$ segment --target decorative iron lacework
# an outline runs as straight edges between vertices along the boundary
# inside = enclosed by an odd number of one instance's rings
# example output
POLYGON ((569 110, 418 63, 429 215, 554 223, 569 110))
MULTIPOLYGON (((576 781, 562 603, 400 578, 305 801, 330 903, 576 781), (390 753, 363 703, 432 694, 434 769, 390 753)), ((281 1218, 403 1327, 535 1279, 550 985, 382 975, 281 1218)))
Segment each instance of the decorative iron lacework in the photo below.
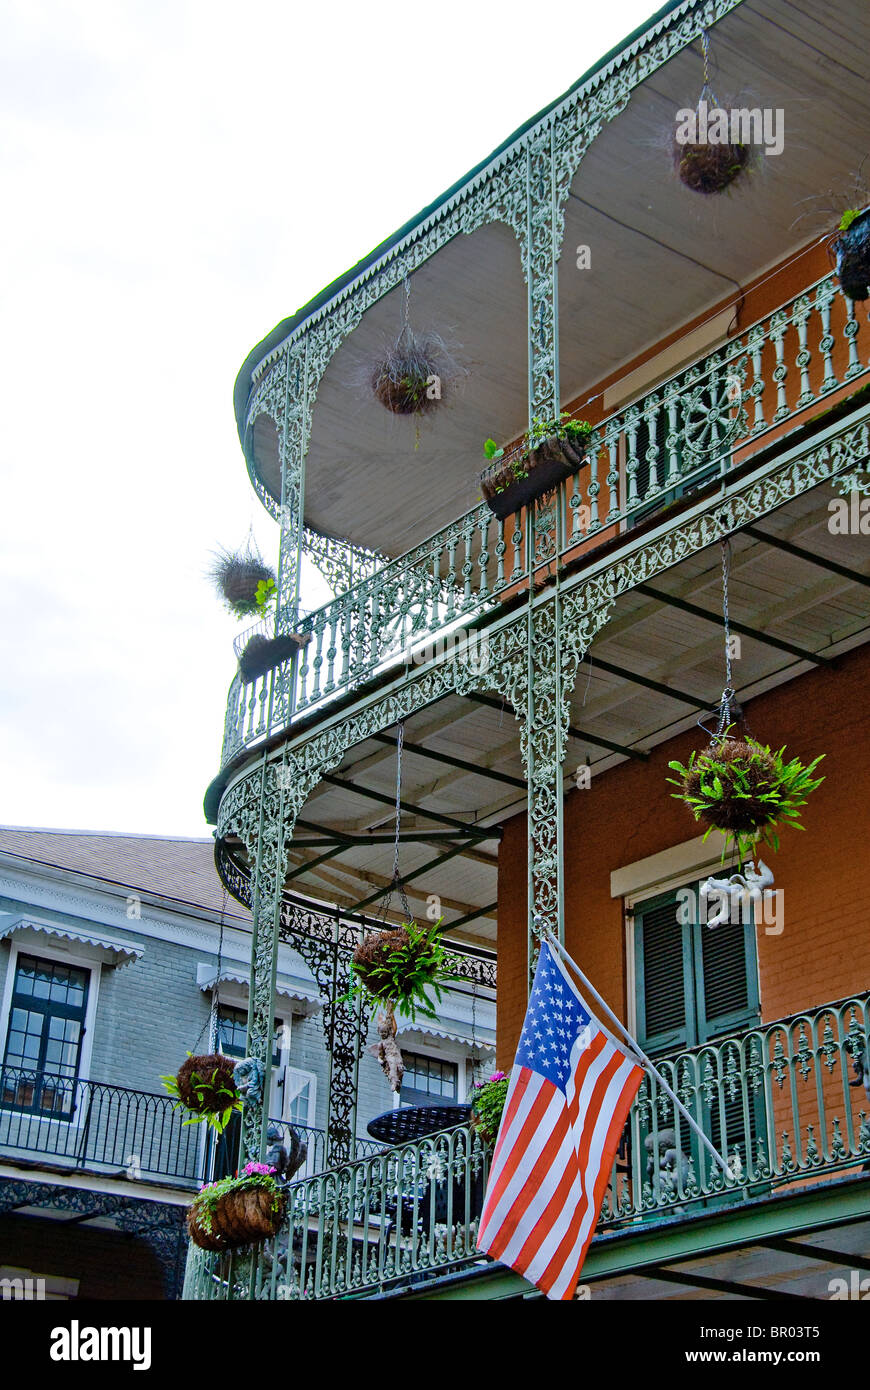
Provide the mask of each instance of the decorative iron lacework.
MULTIPOLYGON (((332 912, 284 900, 281 907, 278 939, 292 944, 300 952, 318 983, 323 1007, 321 1017, 330 1063, 328 1134, 328 1160, 330 1164, 348 1162, 354 1157, 358 1063, 367 1038, 370 1010, 359 1001, 345 1002, 351 983, 350 961, 364 926, 336 909, 332 912)), ((448 949, 448 969, 468 981, 495 988, 496 960, 448 949)), ((217 842, 216 863, 223 882, 238 900, 251 906, 251 879, 235 861, 225 844, 217 842)))
POLYGON ((281 554, 279 562, 279 605, 298 602, 304 492, 304 468, 317 390, 332 357, 369 308, 401 283, 457 235, 471 233, 488 223, 499 222, 511 228, 519 243, 528 296, 529 417, 557 414, 560 406, 558 365, 557 268, 564 232, 564 209, 570 187, 584 154, 605 125, 624 109, 633 90, 664 63, 696 39, 743 0, 687 0, 685 5, 654 27, 568 96, 380 259, 339 290, 329 304, 317 309, 256 367, 245 419, 245 440, 259 415, 270 415, 278 431, 281 480, 280 514, 258 476, 251 446, 244 450, 254 490, 272 515, 282 517, 281 554))
POLYGON ((323 535, 305 526, 303 533, 303 552, 312 561, 335 594, 339 595, 346 592, 362 579, 370 578, 374 573, 390 562, 388 557, 380 552, 374 551, 345 540, 323 535))
MULTIPOLYGON (((700 1211, 701 1204, 726 1194, 735 1205, 804 1179, 803 1193, 837 1175, 857 1179, 870 1160, 870 1125, 864 1088, 854 1086, 855 1064, 867 1055, 870 1000, 863 994, 673 1052, 657 1064, 672 1090, 712 1137, 730 1165, 727 1177, 694 1141, 684 1119, 653 1076, 645 1076, 629 1114, 626 1145, 614 1165, 602 1204, 600 1230, 640 1229, 637 1222, 672 1221, 700 1211)), ((323 1300, 419 1281, 479 1260, 476 1237, 489 1157, 475 1132, 462 1125, 290 1184, 286 1216, 273 1247, 234 1267, 217 1256, 191 1248, 185 1296, 210 1299, 323 1300)))
POLYGON ((40 1182, 0 1178, 0 1215, 28 1206, 71 1212, 82 1217, 111 1216, 121 1232, 147 1242, 161 1265, 167 1299, 180 1298, 184 1274, 184 1259, 187 1249, 185 1207, 104 1192, 40 1182))
POLYGON ((239 776, 222 798, 218 821, 218 837, 239 836, 255 866, 252 1014, 252 1053, 269 1062, 267 1040, 271 1035, 272 967, 289 837, 304 803, 324 773, 337 767, 348 749, 449 694, 492 688, 513 705, 519 718, 521 751, 529 782, 530 860, 534 893, 530 912, 529 961, 534 960, 536 945, 535 919, 561 930, 561 823, 562 767, 571 691, 580 660, 609 616, 618 596, 825 481, 861 464, 867 456, 870 431, 863 421, 734 493, 698 516, 682 522, 588 577, 575 576, 560 589, 535 594, 528 609, 506 621, 496 621, 489 633, 489 662, 484 672, 460 650, 371 703, 292 746, 285 743, 280 751, 239 776))
POLYGON ((858 325, 852 302, 844 299, 829 276, 751 326, 724 347, 689 366, 637 403, 607 418, 591 435, 583 470, 557 489, 552 501, 540 500, 527 510, 524 523, 499 521, 482 503, 403 555, 391 560, 316 611, 299 620, 294 592, 279 612, 278 631, 298 631, 307 639, 297 660, 246 684, 238 676, 228 695, 223 762, 276 728, 399 662, 408 663, 424 646, 447 642, 458 621, 480 623, 508 585, 523 585, 531 575, 603 528, 652 506, 670 490, 707 485, 715 475, 727 478, 735 454, 841 386, 868 375, 857 348, 858 325), (840 334, 846 350, 841 368, 835 369, 833 354, 840 334), (600 481, 603 453, 607 472, 600 481))

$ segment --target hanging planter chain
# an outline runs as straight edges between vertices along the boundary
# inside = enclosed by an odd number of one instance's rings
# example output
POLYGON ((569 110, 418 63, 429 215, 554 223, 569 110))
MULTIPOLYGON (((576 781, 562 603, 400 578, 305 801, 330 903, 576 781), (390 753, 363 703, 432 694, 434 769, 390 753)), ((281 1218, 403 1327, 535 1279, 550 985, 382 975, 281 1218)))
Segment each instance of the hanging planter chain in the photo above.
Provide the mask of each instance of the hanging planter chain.
POLYGON ((402 759, 404 735, 404 722, 400 721, 397 726, 397 765, 396 780, 394 853, 392 877, 389 885, 375 915, 386 924, 386 914, 389 909, 394 890, 398 890, 406 922, 414 921, 412 915, 400 870, 401 787, 402 783, 402 759))
POLYGON ((719 715, 716 737, 720 741, 733 721, 732 712, 736 699, 733 683, 729 600, 729 585, 731 554, 730 540, 726 538, 721 543, 722 562, 723 616, 725 643, 725 661, 726 681, 720 701, 719 715))

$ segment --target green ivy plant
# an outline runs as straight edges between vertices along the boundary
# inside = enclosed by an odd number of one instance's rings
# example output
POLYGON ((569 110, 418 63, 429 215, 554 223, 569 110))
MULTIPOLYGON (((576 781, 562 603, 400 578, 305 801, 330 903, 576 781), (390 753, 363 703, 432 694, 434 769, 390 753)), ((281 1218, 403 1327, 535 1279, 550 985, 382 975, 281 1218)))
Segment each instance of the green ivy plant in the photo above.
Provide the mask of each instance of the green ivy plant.
MULTIPOLYGON (((222 1072, 220 1068, 216 1068, 210 1073, 202 1074, 190 1070, 183 1091, 177 1075, 160 1076, 167 1093, 177 1101, 173 1109, 184 1111, 189 1115, 183 1125, 206 1123, 218 1134, 223 1133, 234 1113, 243 1109, 243 1102, 235 1086, 222 1072)), ((194 1055, 188 1052, 188 1058, 194 1055)))
POLYGON ((258 581, 255 599, 257 613, 261 617, 266 617, 277 598, 277 589, 274 579, 270 578, 258 581))
POLYGON ((838 232, 846 232, 852 224, 861 214, 861 209, 848 208, 844 211, 838 225, 838 232))
POLYGON ((484 1144, 491 1147, 495 1144, 509 1088, 509 1079, 502 1071, 495 1071, 486 1082, 476 1083, 472 1100, 472 1121, 484 1144))
POLYGON ((413 1020, 418 1013, 433 1020, 438 1017, 434 1003, 442 998, 441 985, 454 977, 446 970, 446 951, 440 940, 441 919, 425 927, 409 920, 394 931, 370 933, 355 950, 351 966, 352 980, 351 989, 341 1002, 346 1002, 361 994, 387 1007, 390 1014, 397 1006, 413 1020))
POLYGON ((707 824, 704 840, 715 829, 726 837, 722 858, 724 864, 732 847, 736 849, 741 866, 759 841, 778 851, 780 829, 789 825, 801 830, 800 814, 809 796, 825 778, 812 776, 824 754, 805 766, 799 758, 785 759, 785 746, 775 751, 751 738, 740 740, 730 736, 730 727, 703 752, 693 751, 687 764, 674 760, 668 765, 678 776, 666 779, 680 789, 672 795, 691 810, 696 820, 707 824))

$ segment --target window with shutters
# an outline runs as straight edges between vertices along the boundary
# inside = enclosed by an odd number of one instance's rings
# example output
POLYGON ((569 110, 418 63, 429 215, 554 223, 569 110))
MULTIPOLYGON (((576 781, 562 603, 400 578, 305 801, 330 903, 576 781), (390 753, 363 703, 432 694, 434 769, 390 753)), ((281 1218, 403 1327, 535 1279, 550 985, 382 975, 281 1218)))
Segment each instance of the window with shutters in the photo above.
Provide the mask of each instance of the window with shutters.
POLYGON ((746 920, 711 929, 697 920, 696 914, 685 909, 686 902, 698 903, 698 883, 690 885, 691 893, 679 898, 675 890, 634 906, 638 1041, 651 1053, 664 1053, 696 1044, 750 1024, 759 1017, 755 935, 755 925, 749 913, 746 920))
MULTIPOLYGON (((650 1055, 673 1054, 741 1031, 759 1020, 755 925, 750 911, 743 920, 711 928, 697 920, 698 883, 687 885, 690 891, 674 890, 634 906, 637 1038, 650 1055)), ((738 1052, 730 1060, 725 1040, 721 1074, 732 1065, 736 1072, 731 1083, 699 1096, 697 1117, 716 1148, 731 1160, 737 1153, 745 1169, 766 1129, 763 1098, 740 1079, 738 1052)), ((698 1172, 698 1141, 684 1132, 683 1148, 698 1172)), ((734 1199, 735 1194, 726 1194, 720 1200, 734 1199)))

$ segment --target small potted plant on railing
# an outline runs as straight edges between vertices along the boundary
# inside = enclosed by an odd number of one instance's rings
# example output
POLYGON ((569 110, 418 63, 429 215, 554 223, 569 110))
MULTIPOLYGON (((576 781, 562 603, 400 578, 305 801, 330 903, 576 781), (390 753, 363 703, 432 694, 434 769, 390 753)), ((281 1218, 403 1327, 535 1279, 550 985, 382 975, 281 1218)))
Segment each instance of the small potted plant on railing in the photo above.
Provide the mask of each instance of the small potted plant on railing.
POLYGON ((178 1102, 174 1108, 186 1111, 189 1117, 183 1124, 206 1123, 219 1134, 225 1129, 233 1113, 242 1109, 242 1100, 235 1085, 233 1059, 221 1054, 194 1055, 189 1053, 186 1061, 175 1076, 169 1075, 160 1078, 169 1094, 178 1102))
POLYGON ((209 1251, 218 1252, 256 1243, 275 1236, 285 1213, 286 1199, 275 1177, 276 1169, 269 1165, 249 1162, 240 1177, 227 1177, 203 1187, 194 1199, 187 1216, 188 1231, 191 1239, 198 1247, 209 1251))
POLYGON ((264 562, 254 543, 249 543, 246 549, 233 551, 222 549, 217 553, 211 571, 211 576, 218 591, 231 613, 238 618, 249 617, 260 612, 259 593, 263 585, 270 583, 274 588, 275 574, 272 568, 264 562))
MULTIPOLYGON (((269 636, 262 632, 256 632, 248 638, 239 656, 239 669, 243 682, 249 683, 291 658, 310 640, 311 633, 289 632, 269 636)), ((272 616, 277 598, 277 590, 273 578, 259 582, 256 593, 256 610, 264 623, 272 616)))
POLYGON ((838 276, 843 293, 854 301, 863 301, 870 298, 870 206, 862 210, 850 208, 843 213, 837 230, 829 244, 830 250, 835 262, 838 276))
POLYGON ((352 985, 346 999, 362 994, 383 1007, 376 1022, 380 1041, 368 1049, 377 1059, 393 1090, 400 1091, 404 1069, 401 1051, 396 1041, 397 1026, 395 1011, 400 1008, 413 1019, 419 1014, 436 1020, 435 1000, 441 1001, 441 984, 452 978, 445 970, 446 952, 440 941, 440 920, 425 928, 410 920, 396 929, 368 933, 355 949, 351 965, 352 985), (429 997, 430 988, 436 999, 429 997))
POLYGON ((546 419, 534 417, 532 426, 519 443, 507 450, 498 447, 493 439, 488 439, 484 445, 484 452, 491 464, 480 474, 480 485, 484 500, 497 517, 504 520, 524 505, 549 492, 579 469, 583 461, 592 427, 588 422, 574 419, 568 412, 562 412, 558 418, 546 419))
POLYGON ((751 737, 735 738, 730 725, 720 737, 715 737, 707 749, 701 752, 693 751, 687 765, 672 760, 668 765, 678 776, 667 780, 680 789, 672 796, 684 802, 694 815, 708 827, 704 838, 717 829, 726 837, 722 860, 723 864, 732 845, 736 849, 740 865, 753 853, 756 842, 767 844, 775 851, 779 848, 779 829, 787 825, 801 829, 800 813, 809 795, 824 779, 811 776, 824 755, 805 766, 797 757, 786 761, 784 747, 775 752, 751 737))
POLYGON ((488 1147, 494 1147, 508 1093, 509 1079, 503 1071, 496 1071, 484 1082, 475 1083, 471 1104, 471 1123, 479 1135, 482 1142, 488 1147))

